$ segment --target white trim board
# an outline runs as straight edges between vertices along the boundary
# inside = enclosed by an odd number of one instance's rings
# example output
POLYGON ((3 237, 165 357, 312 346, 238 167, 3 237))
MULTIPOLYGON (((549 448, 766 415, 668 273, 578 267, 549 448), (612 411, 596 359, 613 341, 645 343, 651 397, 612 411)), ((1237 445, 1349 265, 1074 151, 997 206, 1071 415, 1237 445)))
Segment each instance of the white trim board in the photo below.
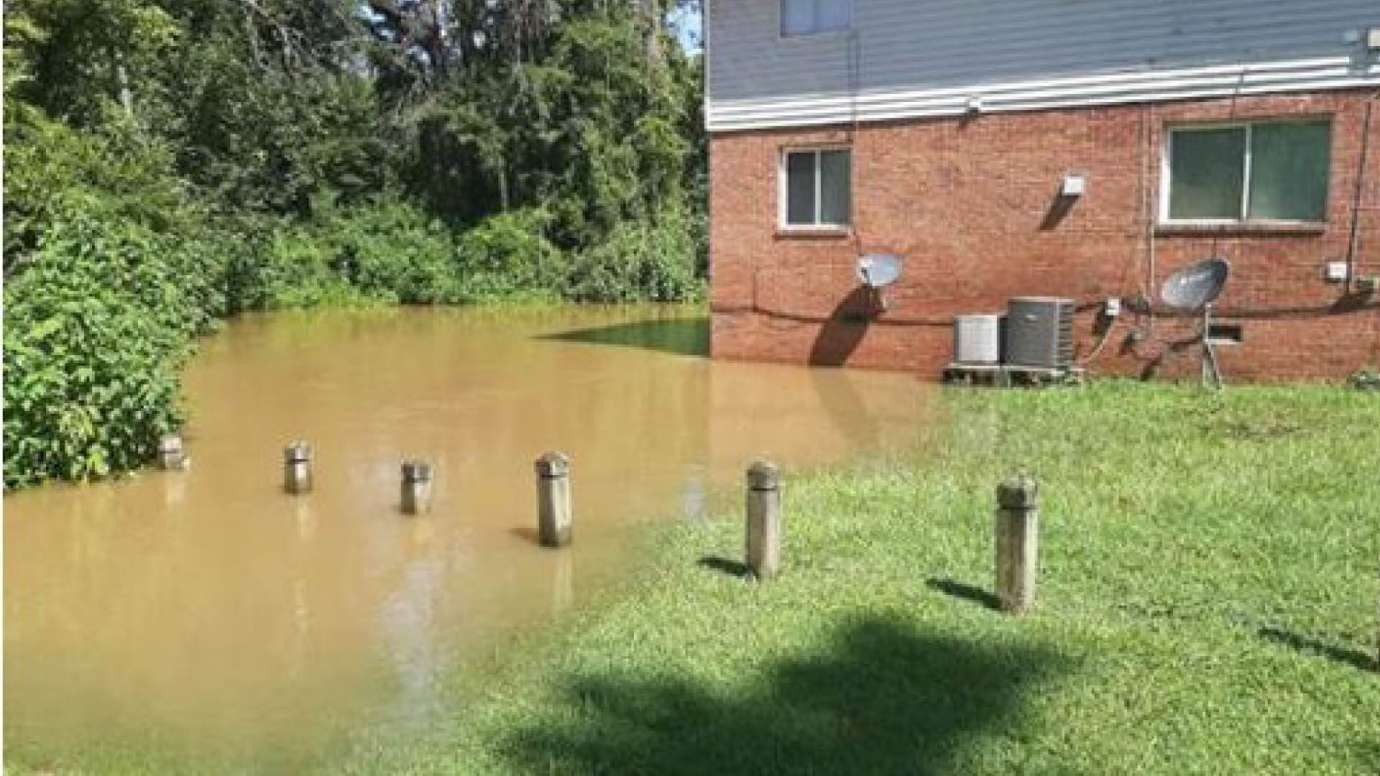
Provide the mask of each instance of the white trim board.
POLYGON ((921 90, 868 91, 857 94, 819 94, 780 99, 718 100, 709 105, 705 120, 709 132, 722 132, 964 115, 971 99, 980 98, 983 113, 1020 111, 1166 101, 1227 96, 1331 90, 1380 86, 1380 60, 1359 69, 1353 57, 1333 57, 1119 73, 921 90))

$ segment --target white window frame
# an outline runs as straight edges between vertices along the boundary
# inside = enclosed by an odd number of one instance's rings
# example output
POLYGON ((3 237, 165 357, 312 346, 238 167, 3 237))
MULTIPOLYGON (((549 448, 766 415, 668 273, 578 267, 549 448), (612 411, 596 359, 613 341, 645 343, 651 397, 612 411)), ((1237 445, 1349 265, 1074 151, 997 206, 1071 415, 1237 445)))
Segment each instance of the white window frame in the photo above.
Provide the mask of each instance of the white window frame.
POLYGON ((780 230, 788 232, 846 232, 851 230, 854 217, 854 163, 851 146, 847 144, 826 144, 782 148, 778 158, 778 222, 780 230), (822 152, 844 151, 849 153, 849 175, 847 184, 849 198, 848 223, 828 223, 794 224, 789 222, 789 174, 788 159, 791 154, 812 154, 814 158, 814 215, 817 220, 822 210, 822 176, 820 170, 822 152))
MULTIPOLYGON (((1326 223, 1328 206, 1331 199, 1332 170, 1327 169, 1323 218, 1319 220, 1277 219, 1262 219, 1249 217, 1252 165, 1253 127, 1261 125, 1304 124, 1326 122, 1329 128, 1329 144, 1332 140, 1334 127, 1332 116, 1306 116, 1281 119, 1267 118, 1227 122, 1189 123, 1166 126, 1162 143, 1160 185, 1159 224, 1167 226, 1225 226, 1258 224, 1289 225, 1314 225, 1326 223), (1173 140, 1176 134, 1220 129, 1245 129, 1245 139, 1242 160, 1243 169, 1241 201, 1238 218, 1171 218, 1170 202, 1172 183, 1173 140)), ((1333 156, 1329 147, 1329 160, 1333 156)))
POLYGON ((819 36, 843 34, 852 30, 854 22, 854 10, 855 0, 837 0, 847 4, 848 21, 843 27, 824 30, 818 29, 818 3, 829 0, 812 0, 815 4, 814 25, 808 32, 787 32, 785 28, 785 5, 788 0, 777 0, 778 20, 777 30, 779 38, 785 40, 794 40, 819 36))

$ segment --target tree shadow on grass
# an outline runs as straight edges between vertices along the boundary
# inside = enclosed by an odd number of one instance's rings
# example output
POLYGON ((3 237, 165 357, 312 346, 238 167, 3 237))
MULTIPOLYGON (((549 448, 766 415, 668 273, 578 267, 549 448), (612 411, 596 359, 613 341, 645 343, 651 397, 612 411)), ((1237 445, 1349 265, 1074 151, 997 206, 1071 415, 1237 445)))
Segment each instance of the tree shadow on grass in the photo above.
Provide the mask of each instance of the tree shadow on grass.
POLYGON ((710 351, 710 326, 708 317, 692 317, 642 321, 540 335, 540 339, 641 348, 688 356, 708 356, 710 351))
POLYGON ((562 707, 547 717, 516 732, 501 744, 513 770, 548 773, 747 774, 768 773, 856 774, 875 773, 938 774, 955 769, 954 756, 969 738, 1000 734, 999 727, 1021 714, 1022 699, 1050 677, 1068 669, 1068 659, 1028 647, 992 647, 926 632, 898 619, 867 617, 840 626, 828 645, 817 653, 782 657, 738 686, 746 686, 731 697, 680 679, 638 680, 603 674, 570 679, 562 707))

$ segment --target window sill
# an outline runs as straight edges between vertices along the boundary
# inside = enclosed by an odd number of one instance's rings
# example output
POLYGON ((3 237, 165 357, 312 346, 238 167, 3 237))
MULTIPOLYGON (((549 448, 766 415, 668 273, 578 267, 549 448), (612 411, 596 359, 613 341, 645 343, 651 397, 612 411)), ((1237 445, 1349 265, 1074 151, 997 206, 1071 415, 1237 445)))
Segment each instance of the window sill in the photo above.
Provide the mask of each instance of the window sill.
POLYGON ((784 227, 778 227, 775 232, 774 237, 779 240, 792 240, 801 239, 805 240, 820 239, 826 240, 835 239, 844 239, 852 237, 852 230, 848 227, 794 228, 784 227))
POLYGON ((1193 236, 1197 235, 1220 236, 1313 236, 1323 234, 1327 228, 1326 222, 1260 221, 1213 223, 1207 222, 1161 223, 1156 226, 1155 231, 1156 236, 1193 236))

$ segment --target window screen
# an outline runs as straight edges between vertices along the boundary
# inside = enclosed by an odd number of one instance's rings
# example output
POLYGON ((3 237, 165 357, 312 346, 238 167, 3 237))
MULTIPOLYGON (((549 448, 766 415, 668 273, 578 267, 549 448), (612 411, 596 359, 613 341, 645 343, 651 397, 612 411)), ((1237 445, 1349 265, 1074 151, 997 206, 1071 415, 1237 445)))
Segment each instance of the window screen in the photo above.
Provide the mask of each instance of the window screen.
POLYGON ((847 224, 849 220, 850 206, 850 155, 848 151, 823 151, 819 155, 820 191, 820 209, 819 222, 823 224, 847 224))
POLYGON ((798 225, 812 224, 816 223, 815 199, 816 189, 815 175, 816 153, 788 153, 787 168, 787 182, 788 200, 787 223, 798 225))
POLYGON ((1168 218, 1172 220, 1234 221, 1253 220, 1320 221, 1325 219, 1329 180, 1331 127, 1328 121, 1302 122, 1262 122, 1210 128, 1181 128, 1172 130, 1169 152, 1168 218))
POLYGON ((846 148, 825 150, 793 151, 786 154, 784 169, 785 181, 785 222, 787 226, 843 226, 850 223, 851 203, 851 154, 846 148))
POLYGON ((1245 129, 1241 128, 1177 131, 1172 138, 1170 213, 1171 219, 1240 219, 1244 178, 1245 129))
POLYGON ((1260 125, 1252 128, 1250 201, 1249 218, 1309 221, 1322 221, 1325 216, 1330 158, 1330 126, 1324 122, 1260 125))

